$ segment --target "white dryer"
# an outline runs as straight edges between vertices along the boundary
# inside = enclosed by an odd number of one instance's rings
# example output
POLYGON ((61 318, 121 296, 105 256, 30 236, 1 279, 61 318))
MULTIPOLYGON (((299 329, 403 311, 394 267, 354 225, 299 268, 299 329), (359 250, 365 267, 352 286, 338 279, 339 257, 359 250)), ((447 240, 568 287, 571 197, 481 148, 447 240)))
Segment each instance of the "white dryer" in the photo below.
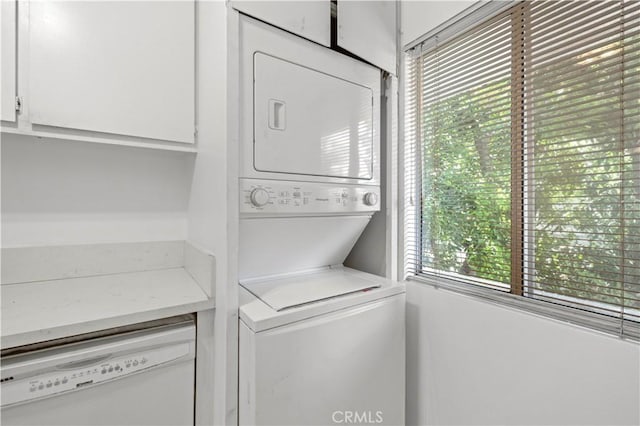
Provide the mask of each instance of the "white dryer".
POLYGON ((241 15, 240 24, 240 191, 239 262, 240 293, 239 386, 239 423, 245 425, 323 425, 341 423, 404 424, 405 300, 403 284, 341 266, 374 213, 380 210, 379 162, 381 70, 241 15))
POLYGON ((343 183, 379 186, 380 171, 379 165, 381 70, 247 17, 242 16, 239 23, 240 83, 240 177, 247 178, 343 183))

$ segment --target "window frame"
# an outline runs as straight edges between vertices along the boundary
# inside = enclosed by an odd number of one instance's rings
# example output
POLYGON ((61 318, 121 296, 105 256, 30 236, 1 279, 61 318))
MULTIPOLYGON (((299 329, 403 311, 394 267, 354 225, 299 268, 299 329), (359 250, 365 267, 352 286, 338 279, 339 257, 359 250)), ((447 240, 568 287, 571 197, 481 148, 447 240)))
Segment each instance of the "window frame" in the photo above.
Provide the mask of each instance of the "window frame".
MULTIPOLYGON (((402 53, 400 74, 401 88, 399 102, 399 110, 402 118, 399 122, 399 159, 401 163, 399 181, 400 230, 399 265, 398 271, 401 279, 456 292, 492 303, 583 327, 627 340, 640 341, 640 322, 624 320, 624 314, 613 316, 597 312, 597 305, 592 310, 564 305, 553 301, 522 297, 526 289, 519 277, 526 261, 521 252, 532 249, 526 246, 526 227, 522 216, 528 214, 526 199, 533 186, 527 179, 528 148, 516 143, 511 144, 512 158, 520 158, 524 161, 511 161, 512 188, 518 188, 511 198, 511 219, 518 221, 512 228, 511 240, 525 243, 513 244, 511 252, 511 286, 506 284, 503 292, 494 285, 483 285, 482 279, 440 271, 429 274, 418 273, 415 267, 406 266, 411 262, 408 258, 412 252, 419 255, 421 245, 420 232, 413 224, 422 217, 420 200, 422 174, 420 156, 420 135, 415 135, 415 147, 410 147, 411 141, 406 139, 408 132, 405 126, 406 102, 408 94, 407 81, 407 58, 419 58, 438 43, 445 43, 475 27, 482 25, 503 14, 516 10, 520 15, 521 27, 527 18, 528 9, 525 1, 503 1, 493 0, 485 3, 477 3, 404 47, 402 53), (411 190, 406 192, 407 184, 411 190)), ((517 98, 516 116, 511 123, 512 131, 521 134, 526 131, 524 119, 526 96, 517 98)), ((512 88, 512 92, 525 91, 522 87, 512 88)), ((553 294, 559 302, 564 296, 553 294)), ((527 78, 517 78, 518 84, 527 78)))

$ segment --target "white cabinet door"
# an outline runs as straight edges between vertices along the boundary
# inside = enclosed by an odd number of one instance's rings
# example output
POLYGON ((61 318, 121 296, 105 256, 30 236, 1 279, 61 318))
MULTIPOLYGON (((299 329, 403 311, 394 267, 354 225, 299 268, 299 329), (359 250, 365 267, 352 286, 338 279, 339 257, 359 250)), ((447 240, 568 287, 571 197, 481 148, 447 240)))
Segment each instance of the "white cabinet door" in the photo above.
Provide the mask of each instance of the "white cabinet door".
POLYGON ((0 14, 1 28, 1 120, 6 121, 16 121, 15 103, 16 91, 16 2, 12 0, 1 2, 0 14))
POLYGON ((306 0, 284 1, 256 1, 234 0, 232 4, 233 8, 248 15, 328 47, 331 43, 330 30, 331 9, 330 0, 306 0))
POLYGON ((192 143, 194 139, 195 53, 195 16, 194 3, 189 1, 129 1, 125 2, 103 1, 30 1, 29 6, 29 117, 33 124, 171 141, 192 143))
POLYGON ((387 0, 381 1, 355 1, 337 0, 337 15, 338 25, 337 44, 346 50, 391 73, 396 75, 396 39, 397 35, 396 20, 396 2, 387 0))

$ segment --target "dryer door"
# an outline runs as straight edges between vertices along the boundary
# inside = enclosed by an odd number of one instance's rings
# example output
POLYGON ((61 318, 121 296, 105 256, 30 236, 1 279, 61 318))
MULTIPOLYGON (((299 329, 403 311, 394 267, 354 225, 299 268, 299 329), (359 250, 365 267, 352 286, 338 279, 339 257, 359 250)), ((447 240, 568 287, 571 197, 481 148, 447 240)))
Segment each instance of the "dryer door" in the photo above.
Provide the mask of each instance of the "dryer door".
POLYGON ((373 89, 260 52, 255 52, 254 57, 254 167, 256 171, 290 174, 359 179, 371 179, 373 175, 373 154, 374 130, 373 89))

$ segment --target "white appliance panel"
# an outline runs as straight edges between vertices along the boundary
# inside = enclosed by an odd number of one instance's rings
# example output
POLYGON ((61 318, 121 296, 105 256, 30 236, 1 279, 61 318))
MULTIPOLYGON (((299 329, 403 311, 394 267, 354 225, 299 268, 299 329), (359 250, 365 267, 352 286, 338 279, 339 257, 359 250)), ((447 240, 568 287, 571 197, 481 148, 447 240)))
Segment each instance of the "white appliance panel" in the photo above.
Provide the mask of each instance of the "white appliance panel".
POLYGON ((295 217, 261 218, 251 218, 241 219, 239 230, 239 280, 253 278, 342 264, 344 260, 366 226, 370 219, 369 215, 359 216, 295 217))
POLYGON ((322 425, 344 423, 345 414, 353 416, 357 413, 361 424, 370 422, 385 425, 404 425, 404 378, 405 356, 404 309, 405 298, 402 294, 261 332, 255 333, 241 321, 240 332, 239 424, 244 425, 322 425))
POLYGON ((73 425, 92 426, 136 425, 162 426, 193 425, 193 385, 189 388, 183 386, 186 377, 194 377, 194 361, 139 374, 133 380, 115 380, 89 389, 2 409, 1 419, 4 426, 27 425, 69 426, 73 425), (169 390, 176 386, 185 391, 175 392, 169 390))
POLYGON ((255 78, 254 89, 254 165, 257 171, 362 179, 371 179, 373 163, 373 92, 370 88, 272 56, 257 52, 254 57, 255 78))
POLYGON ((240 289, 240 319, 254 331, 259 332, 304 320, 381 299, 405 293, 404 284, 360 271, 340 266, 302 272, 248 280, 243 280, 240 289), (353 292, 298 306, 277 311, 259 298, 260 290, 255 290, 255 294, 248 291, 245 287, 250 288, 254 285, 269 283, 264 293, 281 285, 285 286, 296 281, 304 287, 307 281, 315 281, 321 279, 327 282, 331 280, 342 282, 352 278, 359 282, 373 282, 380 287, 373 289, 353 292))
POLYGON ((3 425, 192 425, 194 419, 195 327, 191 322, 95 339, 2 358, 2 370, 1 419, 3 425))
POLYGON ((336 274, 334 269, 321 272, 313 273, 297 276, 259 280, 241 283, 242 286, 276 311, 281 311, 289 308, 302 306, 307 304, 361 291, 370 290, 381 286, 380 282, 355 275, 336 274))
POLYGON ((243 216, 290 215, 337 214, 372 213, 380 210, 380 190, 378 186, 358 186, 304 182, 248 179, 240 179, 240 212, 243 216))
POLYGON ((240 15, 240 88, 240 176, 245 178, 302 180, 310 182, 341 183, 379 185, 380 109, 381 73, 379 69, 255 20, 247 16, 240 15))

